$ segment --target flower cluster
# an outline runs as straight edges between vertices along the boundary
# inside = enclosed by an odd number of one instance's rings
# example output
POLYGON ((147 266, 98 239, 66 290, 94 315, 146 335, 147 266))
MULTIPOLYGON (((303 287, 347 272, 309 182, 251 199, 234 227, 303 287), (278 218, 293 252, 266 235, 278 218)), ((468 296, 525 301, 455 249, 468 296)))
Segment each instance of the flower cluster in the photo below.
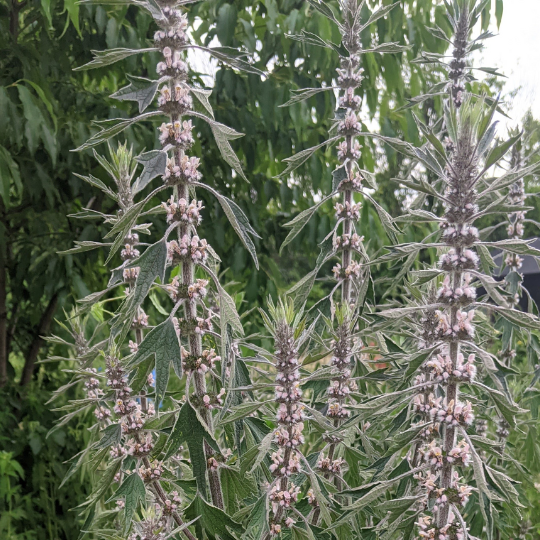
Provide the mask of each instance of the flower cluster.
POLYGON ((317 462, 317 467, 321 472, 328 473, 332 475, 341 475, 344 463, 346 463, 344 459, 340 458, 333 460, 323 455, 317 462))
POLYGON ((451 320, 452 315, 437 310, 436 313, 438 319, 437 332, 437 336, 442 340, 454 341, 471 340, 474 336, 474 327, 472 323, 475 313, 474 309, 467 312, 458 310, 453 313, 455 319, 455 323, 451 324, 451 320))
POLYGON ((334 249, 337 251, 341 249, 351 249, 356 251, 360 251, 364 238, 363 236, 359 236, 356 232, 351 235, 349 234, 345 234, 341 236, 336 236, 333 241, 334 249))
POLYGON ((207 349, 203 351, 201 356, 196 356, 191 354, 186 349, 182 348, 181 352, 182 356, 182 363, 183 369, 186 373, 197 372, 203 375, 214 368, 214 364, 220 361, 221 357, 217 355, 214 349, 207 349))
POLYGON ((182 262, 182 260, 189 259, 194 263, 203 263, 206 261, 207 253, 207 241, 195 235, 191 237, 186 234, 179 239, 179 241, 173 240, 167 243, 168 255, 168 259, 171 264, 178 264, 182 262))
POLYGON ((343 203, 336 203, 334 207, 336 214, 337 219, 346 219, 356 221, 360 220, 360 211, 362 207, 361 203, 356 204, 348 202, 343 203))
POLYGON ((167 84, 160 89, 160 95, 158 98, 158 105, 163 112, 174 117, 183 115, 192 108, 193 104, 189 89, 185 88, 179 84, 177 84, 171 89, 167 84))
POLYGON ((192 200, 189 204, 186 200, 182 198, 177 201, 176 202, 173 196, 167 203, 162 203, 167 215, 167 222, 183 222, 198 225, 202 222, 201 210, 204 208, 201 201, 192 200))
MULTIPOLYGON (((194 139, 192 133, 193 129, 192 120, 177 121, 162 124, 159 128, 160 133, 159 138, 160 142, 163 146, 172 145, 180 149, 187 150, 194 144, 194 139)), ((167 171, 164 179, 167 180, 172 177, 181 178, 180 171, 172 160, 169 160, 167 167, 167 171)))
POLYGON ((356 261, 352 261, 346 268, 342 268, 341 264, 337 263, 333 268, 332 271, 336 280, 344 280, 357 279, 361 276, 362 270, 362 265, 356 261))
POLYGON ((471 276, 468 272, 463 275, 463 281, 462 285, 455 288, 452 287, 450 277, 449 275, 445 276, 443 283, 437 293, 437 301, 444 304, 465 306, 473 302, 476 298, 476 289, 470 285, 471 280, 471 276))

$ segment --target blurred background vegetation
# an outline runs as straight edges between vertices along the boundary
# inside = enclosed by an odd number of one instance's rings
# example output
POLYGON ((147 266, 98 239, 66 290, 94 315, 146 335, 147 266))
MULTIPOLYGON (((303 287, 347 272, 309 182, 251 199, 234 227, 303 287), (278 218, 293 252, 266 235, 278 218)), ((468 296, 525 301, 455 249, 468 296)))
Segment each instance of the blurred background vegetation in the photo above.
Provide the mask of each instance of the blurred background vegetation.
MULTIPOLYGON (((107 177, 90 152, 72 153, 94 131, 91 121, 135 115, 133 106, 108 98, 127 82, 125 73, 155 77, 153 55, 133 56, 112 66, 84 72, 72 71, 91 59, 91 51, 117 47, 146 48, 155 30, 144 11, 132 6, 113 7, 87 4, 71 0, 0 0, 0 387, 0 538, 23 540, 76 539, 81 525, 71 509, 85 499, 91 478, 87 467, 60 487, 71 457, 83 449, 90 419, 82 417, 47 436, 59 414, 46 405, 52 391, 69 381, 58 362, 39 363, 51 354, 67 354, 61 345, 47 345, 42 336, 64 333, 60 325, 79 297, 104 288, 109 276, 103 264, 107 254, 97 251, 59 257, 57 252, 71 248, 75 240, 101 240, 102 232, 95 223, 67 217, 85 208, 107 212, 108 200, 73 174, 91 174, 106 181, 107 177)), ((293 89, 331 85, 338 59, 332 50, 308 46, 286 37, 305 29, 335 43, 339 38, 334 27, 300 0, 208 0, 190 7, 196 41, 246 49, 269 75, 264 79, 208 64, 216 73, 211 101, 217 120, 247 135, 233 144, 244 164, 249 184, 233 174, 221 159, 209 130, 203 125, 192 153, 201 157, 204 179, 240 204, 263 240, 255 241, 261 266, 258 272, 215 201, 207 199, 202 232, 220 256, 225 280, 243 312, 282 292, 312 269, 320 242, 329 230, 332 206, 328 204, 281 254, 278 250, 287 233, 281 226, 330 189, 335 160, 332 148, 309 159, 288 182, 276 178, 284 158, 326 140, 336 102, 332 92, 321 92, 306 102, 282 109, 293 89)), ((364 59, 365 79, 363 86, 366 125, 385 135, 420 144, 410 109, 400 108, 440 80, 441 74, 431 68, 411 63, 421 51, 444 52, 446 44, 434 38, 425 28, 436 24, 449 32, 443 0, 383 0, 383 4, 399 4, 386 19, 379 20, 364 37, 366 46, 373 41, 391 41, 412 46, 402 55, 367 54, 364 59)), ((392 182, 405 165, 390 147, 364 141, 363 167, 377 172, 378 189, 375 197, 391 215, 398 216, 408 196, 392 182)), ((389 242, 374 210, 367 204, 361 220, 372 252, 389 242)), ((124 137, 136 152, 157 147, 155 125, 139 125, 128 130, 124 137)), ((484 10, 483 27, 500 23, 503 1, 495 0, 484 10)), ((384 290, 397 269, 376 268, 375 298, 384 290)), ((536 120, 529 116, 525 123, 529 149, 537 147, 536 120)), ((527 458, 534 470, 540 470, 540 449, 534 440, 527 458)), ((427 117, 442 105, 435 99, 423 102, 418 112, 427 117)), ((489 78, 475 84, 493 94, 504 88, 489 78)), ((426 231, 405 230, 402 241, 422 239, 426 231)), ((258 332, 257 318, 245 318, 247 332, 258 332)), ((530 218, 540 221, 540 209, 535 197, 530 218)), ((79 396, 77 387, 66 390, 64 400, 79 396)), ((191 58, 192 70, 203 69, 201 58, 191 58)), ((324 281, 315 288, 314 300, 323 295, 324 281)), ((102 317, 102 304, 91 313, 96 322, 102 317)), ((164 221, 157 218, 153 229, 158 236, 164 221)), ((198 79, 203 85, 210 80, 201 73, 198 79)), ((381 2, 369 1, 366 10, 381 2)), ((525 237, 537 235, 532 228, 525 237)))

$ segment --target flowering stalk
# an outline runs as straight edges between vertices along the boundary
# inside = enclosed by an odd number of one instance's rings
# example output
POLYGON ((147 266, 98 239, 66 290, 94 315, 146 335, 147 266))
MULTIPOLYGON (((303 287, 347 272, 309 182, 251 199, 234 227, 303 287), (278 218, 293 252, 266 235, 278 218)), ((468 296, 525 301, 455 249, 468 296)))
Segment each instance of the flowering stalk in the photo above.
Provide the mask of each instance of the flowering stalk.
MULTIPOLYGON (((196 188, 207 189, 216 196, 243 243, 257 261, 251 236, 256 235, 242 211, 237 205, 202 182, 198 158, 187 155, 194 142, 192 117, 207 122, 215 135, 225 160, 244 176, 240 164, 228 141, 241 135, 214 120, 207 91, 189 85, 185 51, 194 46, 189 42, 187 14, 180 9, 190 0, 159 0, 154 4, 141 3, 151 14, 160 28, 154 35, 154 46, 163 56, 157 67, 159 81, 140 79, 113 95, 116 99, 138 101, 140 112, 148 108, 159 88, 158 111, 144 113, 128 123, 122 119, 91 137, 80 149, 91 148, 108 139, 132 123, 163 114, 168 118, 159 128, 162 149, 141 154, 137 159, 145 168, 134 182, 137 165, 133 166, 131 154, 122 145, 113 157, 114 166, 96 154, 102 166, 116 180, 116 193, 94 177, 84 178, 117 201, 120 208, 116 216, 103 215, 114 226, 107 236, 116 238, 109 244, 81 245, 71 251, 81 251, 102 245, 111 245, 109 260, 121 246, 122 266, 114 270, 108 288, 83 300, 86 309, 119 285, 125 284, 125 299, 111 320, 106 359, 106 375, 110 392, 105 394, 96 387, 97 372, 89 373, 99 423, 109 434, 98 443, 104 448, 111 445, 109 470, 114 471, 121 484, 113 497, 120 500, 119 508, 124 508, 125 530, 129 530, 138 502, 152 501, 157 507, 145 507, 145 519, 134 525, 130 539, 160 540, 180 532, 193 540, 194 536, 180 517, 180 494, 172 490, 171 480, 177 477, 184 461, 182 442, 186 441, 198 490, 185 510, 190 516, 205 511, 219 514, 219 536, 238 525, 225 514, 219 467, 225 460, 215 436, 212 411, 221 408, 228 376, 227 369, 217 374, 215 364, 221 360, 212 347, 222 337, 222 351, 228 355, 233 337, 243 331, 233 301, 220 285, 214 270, 219 260, 207 242, 198 235, 203 207, 196 194, 196 188), (168 225, 163 238, 149 246, 139 241, 139 232, 148 233, 148 224, 136 225, 152 198, 165 189, 172 189, 172 196, 161 205, 168 225), (168 410, 175 425, 164 440, 162 421, 155 413, 157 406, 170 408, 171 402, 166 395, 172 365, 178 378, 186 374, 185 396, 171 404, 180 404, 180 410, 168 410), (151 328, 142 303, 152 290, 158 296, 166 293, 174 304, 166 321, 151 328), (211 277, 218 289, 221 335, 213 330, 214 314, 205 303, 211 277), (138 202, 135 198, 158 176, 163 183, 138 202), (197 97, 208 116, 196 110, 192 96, 197 97), (106 403, 109 398, 115 400, 114 415, 106 403), (209 483, 212 506, 205 501, 209 483), (138 493, 134 501, 128 493, 138 493), (206 379, 209 374, 212 378, 211 386, 206 379), (177 239, 168 239, 175 231, 177 239)), ((211 49, 197 46, 239 69, 260 73, 245 61, 211 49)), ((86 69, 116 60, 119 56, 114 51, 99 53, 86 69)), ((212 527, 209 534, 216 534, 215 527, 201 520, 196 528, 212 527)), ((99 492, 91 501, 94 505, 104 492, 99 492)))
MULTIPOLYGON (((415 474, 420 486, 422 515, 417 523, 419 537, 446 540, 461 539, 467 535, 467 525, 463 516, 471 514, 462 510, 473 492, 468 478, 471 463, 476 489, 474 495, 490 539, 493 528, 492 496, 485 475, 492 479, 501 472, 492 469, 492 463, 483 463, 467 431, 474 419, 473 407, 464 394, 472 387, 479 388, 485 400, 492 395, 496 407, 509 424, 520 411, 506 391, 492 355, 483 349, 473 322, 476 312, 483 309, 500 314, 516 332, 519 327, 536 328, 537 318, 510 309, 498 283, 489 274, 489 248, 507 249, 512 253, 538 254, 522 240, 485 242, 474 225, 476 220, 497 210, 495 203, 506 199, 502 191, 529 172, 516 164, 498 179, 486 177, 487 171, 501 160, 519 138, 494 144, 496 123, 491 123, 498 102, 486 106, 486 99, 468 92, 466 82, 471 79, 471 67, 467 65, 467 55, 478 45, 468 37, 481 13, 483 4, 470 0, 448 3, 450 21, 454 29, 452 57, 447 65, 444 59, 424 58, 450 68, 447 86, 448 100, 445 104, 444 128, 448 136, 443 141, 427 126, 416 117, 418 126, 428 141, 424 147, 415 149, 409 154, 437 179, 433 182, 403 180, 404 185, 424 193, 429 192, 445 209, 442 217, 422 211, 423 218, 440 224, 440 242, 397 245, 381 261, 397 260, 428 247, 441 249, 438 268, 419 271, 417 275, 425 284, 440 276, 441 282, 435 294, 432 287, 421 302, 418 289, 410 307, 382 310, 383 318, 400 320, 399 333, 404 336, 404 322, 412 319, 411 338, 421 334, 420 349, 409 360, 417 363, 419 372, 412 387, 419 390, 413 400, 413 413, 423 421, 410 428, 418 433, 411 456, 413 470, 422 469, 415 474), (488 377, 495 385, 495 390, 476 380, 478 356, 484 361, 488 377), (476 289, 483 285, 494 305, 476 297, 476 289), (422 312, 419 326, 415 315, 422 312)), ((508 491, 505 499, 511 504, 517 504, 517 493, 508 491)), ((484 423, 478 423, 477 435, 486 428, 484 423)), ((409 221, 415 222, 415 209, 410 212, 409 221)), ((433 29, 434 34, 440 36, 440 29, 433 29)))
MULTIPOLYGON (((144 429, 145 422, 152 420, 155 414, 154 402, 148 403, 146 395, 153 390, 154 381, 151 372, 136 393, 129 385, 126 362, 118 357, 118 349, 113 345, 105 358, 105 378, 93 367, 81 367, 76 379, 84 382, 88 407, 93 408, 99 427, 109 430, 120 428, 108 453, 115 471, 122 461, 129 458, 138 464, 131 470, 119 470, 114 476, 114 482, 134 484, 138 482, 143 492, 146 486, 154 500, 156 507, 150 518, 137 524, 135 531, 128 537, 133 540, 152 534, 149 538, 164 538, 164 533, 155 532, 171 530, 174 525, 185 526, 178 510, 181 500, 178 492, 172 491, 169 495, 160 482, 166 467, 162 461, 151 459, 156 440, 152 433, 144 429), (106 389, 102 389, 104 379, 106 389)), ((118 202, 119 208, 116 219, 120 219, 134 207, 132 184, 137 165, 133 160, 131 151, 123 144, 115 151, 110 148, 111 162, 95 153, 99 162, 110 174, 116 185, 116 193, 109 190, 109 194, 118 202)), ((124 294, 129 297, 140 273, 138 268, 129 268, 129 263, 140 256, 138 233, 130 229, 124 239, 124 247, 121 251, 122 267, 122 280, 117 280, 116 286, 125 284, 124 294)), ((73 323, 71 333, 75 343, 76 354, 82 366, 86 366, 96 358, 96 344, 91 348, 85 337, 83 325, 73 323)), ((148 317, 139 305, 130 324, 136 341, 129 341, 130 352, 136 352, 143 339, 143 330, 148 327, 148 317)), ((125 509, 124 497, 117 497, 117 510, 125 509)), ((194 540, 194 536, 187 529, 182 532, 189 540, 194 540)), ((72 252, 80 251, 83 246, 77 246, 72 252)), ((92 177, 82 178, 92 182, 92 177)), ((106 216, 111 222, 114 216, 106 216)), ((124 493, 121 487, 117 492, 124 493)), ((99 346, 105 345, 104 340, 99 346)))
MULTIPOLYGON (((183 119, 193 106, 189 89, 186 85, 187 65, 181 59, 182 48, 187 44, 187 15, 176 11, 169 16, 169 24, 155 34, 155 43, 163 55, 163 61, 158 64, 158 72, 169 78, 160 91, 158 102, 162 111, 170 116, 170 122, 162 124, 160 128, 160 141, 169 151, 164 179, 166 185, 173 187, 173 197, 164 205, 167 215, 167 222, 175 225, 178 240, 172 240, 167 244, 168 258, 172 264, 180 264, 180 280, 175 278, 168 288, 169 293, 173 300, 184 305, 184 319, 178 319, 180 333, 188 338, 188 350, 182 352, 184 369, 193 381, 195 393, 194 405, 198 408, 210 432, 214 431, 210 410, 222 404, 222 394, 208 392, 205 375, 221 357, 216 356, 214 350, 203 350, 202 336, 212 330, 211 315, 202 302, 206 294, 207 280, 195 278, 196 265, 205 264, 207 257, 207 241, 198 237, 197 228, 201 222, 202 202, 195 199, 195 191, 190 202, 190 186, 201 180, 202 174, 198 171, 199 159, 185 154, 194 143, 192 121, 183 119)), ((208 462, 208 475, 213 503, 220 508, 224 508, 216 461, 210 448, 205 442, 205 450, 208 462)))
POLYGON ((274 434, 274 441, 279 449, 271 455, 272 463, 269 468, 275 479, 268 488, 272 512, 270 524, 269 536, 278 536, 284 527, 290 528, 295 522, 290 513, 298 498, 301 489, 291 481, 291 477, 300 472, 302 456, 300 448, 304 441, 303 431, 304 407, 301 401, 300 377, 297 342, 302 326, 299 319, 295 315, 292 303, 284 304, 281 300, 276 307, 270 300, 269 309, 271 319, 265 316, 266 325, 274 337, 274 357, 276 370, 275 385, 275 400, 277 407, 277 418, 278 426, 274 434))
MULTIPOLYGON (((333 422, 335 434, 326 434, 327 453, 320 453, 319 468, 327 478, 333 477, 338 490, 343 488, 342 473, 347 469, 343 458, 337 455, 339 445, 344 440, 335 431, 352 415, 346 404, 349 395, 358 389, 352 377, 355 366, 354 354, 362 347, 357 336, 356 322, 359 310, 363 305, 369 280, 369 262, 363 243, 364 237, 356 230, 362 207, 357 195, 362 193, 362 198, 371 202, 379 214, 390 238, 394 239, 397 231, 387 213, 378 205, 364 188, 365 181, 375 188, 373 174, 361 168, 361 145, 358 137, 371 134, 362 132, 361 114, 362 102, 360 91, 363 79, 362 54, 375 50, 379 53, 397 53, 406 49, 394 43, 381 44, 372 49, 366 49, 362 46, 361 35, 372 23, 385 16, 392 7, 382 7, 372 13, 367 21, 362 22, 362 12, 366 0, 340 0, 339 4, 342 22, 338 21, 326 4, 310 1, 311 5, 338 26, 342 37, 342 45, 347 54, 340 55, 340 66, 337 70, 336 86, 316 91, 338 90, 338 109, 336 113, 336 135, 327 140, 327 144, 337 141, 337 155, 340 165, 333 173, 333 190, 323 201, 329 200, 337 194, 341 194, 341 201, 334 205, 336 220, 333 229, 322 244, 322 250, 314 270, 288 292, 293 293, 299 290, 295 300, 297 307, 302 306, 311 290, 306 284, 312 284, 324 263, 335 258, 341 259, 332 269, 335 284, 329 296, 315 308, 323 313, 332 314, 334 320, 327 320, 332 339, 324 346, 331 352, 334 374, 330 379, 326 416, 333 422), (342 296, 336 304, 334 297, 340 291, 342 296)), ((303 212, 285 226, 293 229, 282 244, 282 248, 293 240, 314 213, 317 206, 303 212)), ((295 156, 288 159, 289 165, 282 175, 288 174, 306 160, 297 160, 295 156)), ((307 89, 304 97, 301 93, 291 99, 288 104, 296 103, 310 96, 313 89, 307 89)), ((306 35, 292 36, 295 40, 313 43, 312 38, 306 35)), ((301 152, 304 158, 322 145, 301 152)), ((320 513, 316 510, 313 521, 317 522, 320 513)))

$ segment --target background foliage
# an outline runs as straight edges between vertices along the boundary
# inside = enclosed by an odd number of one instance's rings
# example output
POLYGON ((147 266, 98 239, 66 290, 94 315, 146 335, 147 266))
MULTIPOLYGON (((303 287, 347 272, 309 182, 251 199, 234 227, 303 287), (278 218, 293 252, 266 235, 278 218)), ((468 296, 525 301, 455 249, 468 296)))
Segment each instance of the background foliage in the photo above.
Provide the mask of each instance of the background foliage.
MULTIPOLYGON (((92 120, 131 115, 130 105, 109 99, 110 94, 126 84, 125 72, 153 75, 154 58, 135 56, 109 67, 80 73, 72 69, 89 61, 91 49, 144 46, 153 35, 150 18, 136 8, 79 5, 75 0, 1 0, 0 5, 0 221, 0 383, 5 385, 0 397, 0 535, 15 539, 73 539, 81 526, 68 510, 86 498, 88 470, 59 487, 68 467, 64 462, 83 448, 86 435, 84 420, 46 435, 59 415, 44 405, 66 377, 56 364, 33 364, 56 350, 44 347, 40 336, 59 331, 53 317, 63 320, 75 300, 103 287, 108 277, 103 267, 104 253, 95 252, 59 257, 56 252, 70 248, 75 240, 99 240, 102 235, 93 222, 81 222, 65 217, 85 207, 106 211, 107 200, 76 177, 73 172, 107 178, 90 153, 70 152, 88 138, 92 120)), ((232 175, 220 159, 210 132, 202 132, 194 152, 201 157, 204 177, 222 192, 232 193, 264 240, 255 241, 262 269, 256 271, 246 251, 232 232, 218 203, 208 198, 202 230, 223 261, 223 269, 233 291, 237 282, 245 284, 236 299, 247 306, 262 305, 268 293, 274 297, 311 269, 318 253, 317 243, 328 233, 330 210, 318 212, 291 245, 280 253, 279 247, 288 232, 280 226, 313 203, 313 199, 329 189, 333 167, 331 152, 314 154, 297 172, 294 182, 287 183, 274 177, 283 170, 282 159, 325 140, 335 108, 334 93, 324 92, 303 103, 281 109, 293 89, 331 85, 338 57, 326 49, 307 46, 286 37, 303 29, 314 31, 326 39, 340 41, 329 21, 307 9, 303 0, 225 1, 211 0, 193 5, 189 15, 197 21, 196 40, 244 48, 255 55, 258 67, 270 72, 266 79, 217 68, 212 103, 217 120, 247 135, 233 144, 244 163, 250 183, 232 175)), ((411 64, 421 50, 443 53, 441 43, 426 30, 426 25, 446 25, 444 4, 435 0, 400 0, 388 18, 377 21, 376 36, 365 35, 366 45, 372 39, 413 45, 404 55, 368 55, 363 90, 373 124, 383 134, 418 143, 417 127, 408 109, 400 109, 410 97, 422 93, 438 80, 438 72, 411 64)), ((376 197, 392 215, 398 215, 407 193, 396 191, 392 181, 404 163, 392 149, 367 142, 362 155, 364 168, 376 170, 379 189, 376 197)), ((155 147, 155 132, 148 126, 128 129, 125 136, 136 152, 155 147)), ((371 249, 375 250, 388 241, 376 215, 366 205, 362 228, 371 231, 371 249)), ((526 460, 533 472, 540 472, 540 449, 534 437, 522 442, 526 460)), ((483 25, 501 21, 503 0, 496 0, 484 14, 483 25)), ((376 272, 381 289, 395 270, 381 267, 376 272)), ((424 238, 423 231, 407 230, 403 242, 424 238)), ((247 333, 259 330, 258 319, 245 319, 247 333)), ((425 116, 441 105, 435 100, 422 104, 425 116)), ((530 134, 537 128, 535 119, 528 118, 524 126, 530 134)), ((539 221, 538 201, 528 216, 539 221)), ((539 142, 535 134, 528 143, 533 149, 539 142)), ((65 401, 79 390, 66 391, 65 401)), ((536 234, 531 224, 526 237, 536 234)), ((537 492, 528 495, 537 501, 537 492)))

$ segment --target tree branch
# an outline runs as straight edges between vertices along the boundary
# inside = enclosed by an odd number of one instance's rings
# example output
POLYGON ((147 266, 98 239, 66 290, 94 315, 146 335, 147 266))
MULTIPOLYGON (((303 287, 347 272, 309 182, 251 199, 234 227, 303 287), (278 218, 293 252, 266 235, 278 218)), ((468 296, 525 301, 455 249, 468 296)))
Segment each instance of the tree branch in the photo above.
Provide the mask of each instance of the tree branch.
POLYGON ((25 386, 31 382, 34 370, 35 363, 37 359, 40 350, 44 342, 44 340, 42 336, 48 333, 53 319, 57 304, 58 298, 58 293, 55 293, 50 300, 43 314, 37 331, 27 354, 20 383, 21 386, 25 386))

